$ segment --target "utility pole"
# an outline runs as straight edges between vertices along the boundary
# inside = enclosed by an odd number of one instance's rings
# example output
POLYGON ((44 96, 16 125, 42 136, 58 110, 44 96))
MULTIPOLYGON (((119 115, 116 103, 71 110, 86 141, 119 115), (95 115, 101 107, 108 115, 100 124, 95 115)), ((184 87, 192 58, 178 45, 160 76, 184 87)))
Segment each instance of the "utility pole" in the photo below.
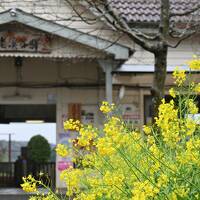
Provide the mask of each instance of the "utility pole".
POLYGON ((8 162, 11 162, 12 154, 12 149, 11 145, 12 145, 11 135, 13 135, 13 133, 0 133, 0 135, 8 135, 8 162))
POLYGON ((11 151, 12 153, 11 144, 11 133, 9 133, 9 137, 8 146, 8 161, 11 162, 11 151))

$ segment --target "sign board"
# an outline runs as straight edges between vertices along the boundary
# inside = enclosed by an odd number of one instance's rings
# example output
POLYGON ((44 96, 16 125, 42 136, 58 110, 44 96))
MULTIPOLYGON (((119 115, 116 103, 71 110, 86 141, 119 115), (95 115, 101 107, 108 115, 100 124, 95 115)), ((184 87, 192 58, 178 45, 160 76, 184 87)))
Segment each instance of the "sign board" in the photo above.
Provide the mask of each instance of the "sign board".
MULTIPOLYGON (((72 144, 69 140, 77 138, 78 134, 76 131, 66 131, 68 132, 59 133, 58 136, 58 142, 59 144, 63 144, 69 147, 70 148, 72 148, 72 144)), ((57 163, 57 167, 58 171, 62 171, 69 168, 69 167, 73 167, 72 157, 68 156, 64 158, 60 157, 58 157, 57 163)))
POLYGON ((125 122, 134 124, 135 125, 141 124, 140 123, 140 114, 138 108, 133 104, 124 104, 123 106, 122 104, 122 110, 123 112, 122 116, 125 122))
POLYGON ((50 53, 50 38, 45 34, 41 33, 31 33, 19 31, 1 31, 0 34, 0 51, 3 52, 23 52, 42 53, 50 53))

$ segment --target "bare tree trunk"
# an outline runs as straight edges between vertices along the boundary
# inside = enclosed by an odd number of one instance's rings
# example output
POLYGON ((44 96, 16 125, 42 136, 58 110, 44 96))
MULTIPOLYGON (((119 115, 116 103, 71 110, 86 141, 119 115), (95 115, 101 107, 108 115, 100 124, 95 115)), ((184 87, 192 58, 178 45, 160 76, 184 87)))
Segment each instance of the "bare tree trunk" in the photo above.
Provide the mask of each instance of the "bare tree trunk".
POLYGON ((153 112, 152 121, 154 121, 154 119, 157 115, 158 117, 158 108, 161 102, 161 101, 165 94, 165 83, 167 67, 167 58, 168 48, 166 45, 162 45, 162 48, 159 48, 154 54, 155 59, 155 63, 154 70, 155 68, 154 77, 153 86, 151 91, 153 98, 153 112))

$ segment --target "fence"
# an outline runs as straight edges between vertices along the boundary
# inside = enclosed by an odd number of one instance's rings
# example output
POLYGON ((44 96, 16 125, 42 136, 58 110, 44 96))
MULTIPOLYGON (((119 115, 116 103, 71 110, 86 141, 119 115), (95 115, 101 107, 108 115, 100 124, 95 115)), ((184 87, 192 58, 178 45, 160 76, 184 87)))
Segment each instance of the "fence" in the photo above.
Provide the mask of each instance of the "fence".
POLYGON ((9 163, 0 162, 0 187, 14 187, 15 185, 15 163, 13 162, 7 162, 9 163))
POLYGON ((42 163, 38 163, 28 162, 27 165, 27 175, 31 174, 37 179, 42 179, 43 183, 44 183, 49 186, 53 188, 55 188, 55 162, 42 163))
POLYGON ((0 162, 0 187, 19 187, 22 182, 22 177, 31 174, 37 179, 40 178, 46 184, 53 188, 55 187, 55 163, 53 162, 39 163, 28 162, 23 160, 24 161, 10 162, 0 162), (43 176, 40 176, 42 172, 43 176))

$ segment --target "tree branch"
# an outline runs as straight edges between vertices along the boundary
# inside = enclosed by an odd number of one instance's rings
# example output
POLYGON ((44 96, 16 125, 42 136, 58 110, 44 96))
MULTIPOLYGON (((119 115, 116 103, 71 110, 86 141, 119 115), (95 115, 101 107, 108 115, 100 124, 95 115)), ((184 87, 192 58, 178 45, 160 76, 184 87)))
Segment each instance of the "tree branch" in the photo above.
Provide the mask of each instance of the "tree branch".
POLYGON ((194 32, 189 33, 180 39, 175 45, 171 45, 170 43, 166 44, 169 45, 167 46, 173 48, 177 48, 182 42, 183 41, 189 38, 196 33, 196 31, 192 31, 194 32))
POLYGON ((187 23, 184 30, 180 29, 182 30, 177 30, 174 28, 172 26, 170 32, 169 30, 169 35, 174 38, 180 38, 185 37, 183 36, 189 34, 186 32, 191 32, 191 26, 192 16, 189 21, 187 23), (174 37, 173 33, 177 33, 176 37, 175 35, 174 37))
POLYGON ((145 40, 149 40, 153 41, 157 39, 158 37, 158 35, 151 36, 153 35, 148 35, 144 33, 139 30, 132 27, 120 16, 119 16, 117 12, 112 9, 109 5, 109 3, 107 3, 104 1, 98 4, 98 1, 85 0, 89 5, 90 6, 94 8, 98 12, 94 12, 100 14, 101 18, 105 20, 109 26, 115 30, 117 30, 121 31, 130 36, 131 34, 135 36, 145 40))
POLYGON ((129 25, 122 17, 117 14, 117 12, 112 10, 108 4, 105 7, 105 8, 107 12, 105 13, 109 13, 110 17, 114 19, 113 20, 112 24, 116 29, 121 31, 122 32, 126 34, 135 42, 140 45, 145 49, 149 51, 153 52, 155 45, 151 44, 151 41, 156 39, 154 38, 158 36, 153 37, 149 36, 148 36, 145 34, 136 29, 132 29, 129 25))
POLYGON ((102 18, 99 16, 100 17, 90 18, 83 16, 83 15, 88 12, 83 11, 85 12, 78 12, 78 10, 76 9, 74 4, 69 0, 65 0, 75 13, 83 22, 89 25, 93 25, 96 24, 97 20, 98 22, 98 19, 102 18))

